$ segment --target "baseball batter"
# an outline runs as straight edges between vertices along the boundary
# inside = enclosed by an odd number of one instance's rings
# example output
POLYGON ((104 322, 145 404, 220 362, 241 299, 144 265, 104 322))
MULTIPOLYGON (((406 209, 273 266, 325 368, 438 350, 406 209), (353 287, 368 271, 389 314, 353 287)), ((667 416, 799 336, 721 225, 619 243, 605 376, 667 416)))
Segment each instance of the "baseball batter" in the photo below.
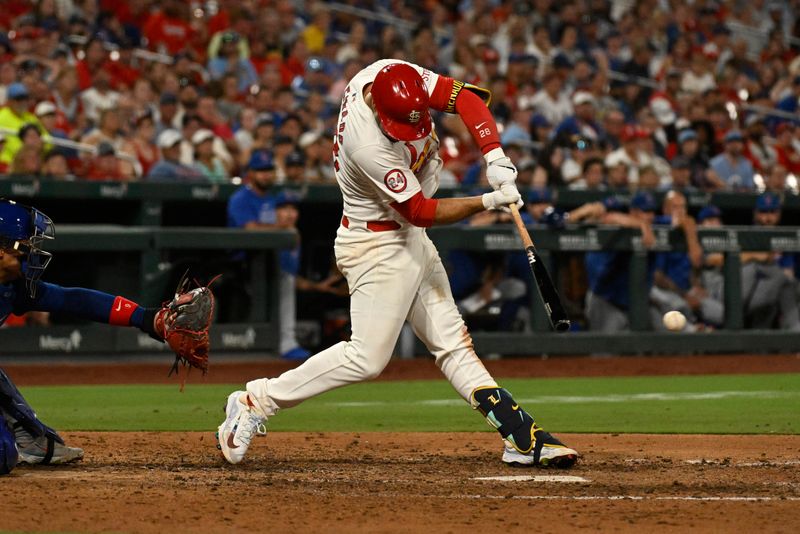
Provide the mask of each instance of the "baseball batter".
POLYGON ((377 377, 389 362, 404 321, 408 322, 436 359, 436 363, 459 394, 486 417, 505 440, 504 462, 511 464, 571 467, 579 454, 534 424, 534 418, 519 406, 508 391, 499 387, 474 352, 471 338, 453 300, 447 275, 434 245, 424 231, 427 226, 456 222, 486 209, 501 209, 521 201, 515 182, 517 171, 501 148, 496 124, 487 107, 488 91, 398 60, 379 60, 353 77, 344 93, 333 150, 333 165, 343 198, 343 215, 335 243, 336 263, 347 280, 351 295, 352 337, 313 356, 298 367, 275 378, 254 380, 228 397, 225 420, 218 430, 219 447, 229 463, 241 462, 259 426, 278 411, 335 388, 377 377), (474 197, 434 199, 442 164, 438 141, 428 109, 458 114, 485 155, 487 178, 495 191, 474 197))

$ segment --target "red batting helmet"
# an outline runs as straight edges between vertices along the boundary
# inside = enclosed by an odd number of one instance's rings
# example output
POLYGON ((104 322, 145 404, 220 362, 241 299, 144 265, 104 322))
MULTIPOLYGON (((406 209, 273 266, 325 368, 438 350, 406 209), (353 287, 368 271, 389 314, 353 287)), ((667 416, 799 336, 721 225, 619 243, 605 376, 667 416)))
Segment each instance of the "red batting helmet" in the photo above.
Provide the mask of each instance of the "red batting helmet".
POLYGON ((403 141, 410 141, 420 139, 428 135, 431 130, 431 117, 429 111, 429 97, 426 86, 418 72, 408 64, 396 63, 384 67, 377 75, 372 85, 371 92, 377 113, 384 131, 394 138, 403 141))

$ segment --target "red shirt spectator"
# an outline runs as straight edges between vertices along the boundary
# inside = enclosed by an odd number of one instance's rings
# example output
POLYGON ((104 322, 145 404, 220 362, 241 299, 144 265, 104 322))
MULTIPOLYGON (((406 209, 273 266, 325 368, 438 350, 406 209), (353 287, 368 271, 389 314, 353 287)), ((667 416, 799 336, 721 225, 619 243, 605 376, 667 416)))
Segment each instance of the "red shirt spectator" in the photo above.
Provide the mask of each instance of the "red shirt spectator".
POLYGON ((173 1, 166 3, 162 9, 150 16, 144 26, 143 33, 147 39, 149 48, 156 49, 163 45, 170 54, 175 54, 187 47, 193 36, 194 31, 188 22, 179 17, 180 5, 173 1))
POLYGON ((784 167, 792 174, 800 174, 800 154, 794 148, 792 144, 792 134, 794 126, 789 122, 783 122, 776 128, 776 140, 774 146, 777 156, 778 163, 784 167))

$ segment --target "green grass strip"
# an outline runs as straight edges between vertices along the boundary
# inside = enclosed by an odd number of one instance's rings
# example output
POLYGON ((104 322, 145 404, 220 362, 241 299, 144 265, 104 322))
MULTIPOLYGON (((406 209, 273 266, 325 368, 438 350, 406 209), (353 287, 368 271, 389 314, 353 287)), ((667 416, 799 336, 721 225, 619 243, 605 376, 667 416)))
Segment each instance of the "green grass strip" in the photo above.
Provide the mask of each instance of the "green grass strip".
MULTIPOLYGON (((735 375, 545 379, 506 379, 501 382, 542 426, 555 432, 789 434, 800 433, 800 374, 777 374, 773 375, 735 375)), ((135 431, 214 431, 224 417, 222 409, 227 394, 239 386, 188 384, 184 393, 180 393, 177 386, 150 385, 26 387, 22 391, 44 421, 60 430, 135 431)), ((329 392, 280 414, 269 421, 269 431, 490 431, 481 416, 469 408, 443 379, 422 381, 376 382, 355 385, 329 392)))

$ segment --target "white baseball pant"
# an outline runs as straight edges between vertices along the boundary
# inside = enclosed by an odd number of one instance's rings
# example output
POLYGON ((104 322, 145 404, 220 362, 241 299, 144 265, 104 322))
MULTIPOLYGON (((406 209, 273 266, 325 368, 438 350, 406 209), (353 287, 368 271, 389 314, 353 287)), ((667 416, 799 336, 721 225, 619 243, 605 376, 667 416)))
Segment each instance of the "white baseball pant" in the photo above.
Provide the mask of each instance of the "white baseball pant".
POLYGON ((337 265, 346 278, 350 288, 352 333, 350 341, 339 343, 311 357, 298 367, 271 379, 263 378, 248 382, 247 388, 250 398, 267 417, 281 409, 294 406, 309 398, 338 387, 376 378, 389 362, 404 321, 408 320, 416 334, 435 357, 437 365, 459 394, 468 402, 472 392, 476 387, 497 385, 474 352, 472 341, 453 299, 448 278, 436 248, 423 229, 410 226, 395 231, 371 232, 355 223, 349 228, 339 227, 335 247, 337 265))

